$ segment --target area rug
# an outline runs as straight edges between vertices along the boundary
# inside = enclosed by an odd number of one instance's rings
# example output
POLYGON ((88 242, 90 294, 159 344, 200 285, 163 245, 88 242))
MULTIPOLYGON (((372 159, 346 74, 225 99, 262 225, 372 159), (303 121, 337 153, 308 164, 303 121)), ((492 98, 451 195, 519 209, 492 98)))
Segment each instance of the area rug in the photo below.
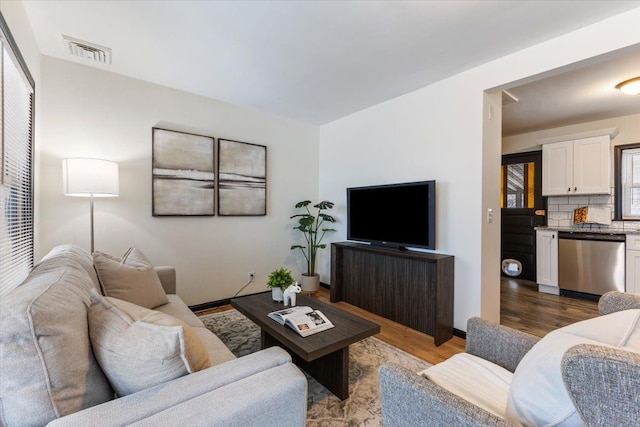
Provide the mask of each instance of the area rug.
MULTIPOLYGON (((398 363, 415 372, 425 369, 429 364, 413 356, 374 337, 370 337, 350 346, 349 375, 349 398, 341 401, 311 377, 307 376, 309 383, 309 390, 307 414, 307 426, 382 426, 379 387, 378 367, 382 364, 388 362, 398 363)), ((260 330, 255 324, 235 309, 223 312, 199 317, 208 329, 215 333, 237 357, 258 351, 260 347, 260 330)))

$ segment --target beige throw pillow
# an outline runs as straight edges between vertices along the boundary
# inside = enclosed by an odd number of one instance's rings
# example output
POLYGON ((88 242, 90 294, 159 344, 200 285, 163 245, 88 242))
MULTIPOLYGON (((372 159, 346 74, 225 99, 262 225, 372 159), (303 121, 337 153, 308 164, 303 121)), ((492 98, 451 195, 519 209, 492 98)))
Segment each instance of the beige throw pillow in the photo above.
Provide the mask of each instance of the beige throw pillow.
POLYGON ((211 366, 205 346, 195 333, 185 322, 166 314, 141 307, 115 298, 103 297, 94 291, 92 295, 92 304, 89 310, 89 335, 96 359, 118 395, 124 396, 206 368, 211 366))
POLYGON ((151 309, 169 302, 154 267, 138 248, 132 247, 120 259, 101 252, 94 252, 93 257, 94 264, 104 295, 120 299, 144 307, 151 309))

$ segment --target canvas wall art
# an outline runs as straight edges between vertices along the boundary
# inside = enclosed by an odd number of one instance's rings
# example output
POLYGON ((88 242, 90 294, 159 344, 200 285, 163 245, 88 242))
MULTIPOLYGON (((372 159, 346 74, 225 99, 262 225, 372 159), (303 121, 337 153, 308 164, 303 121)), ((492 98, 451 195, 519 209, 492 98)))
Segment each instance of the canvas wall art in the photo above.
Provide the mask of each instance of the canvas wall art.
POLYGON ((222 216, 255 216, 266 215, 266 157, 267 147, 259 145, 229 140, 218 139, 218 213, 222 216))
POLYGON ((153 128, 152 147, 152 166, 153 216, 213 216, 215 211, 214 200, 214 185, 215 181, 214 166, 214 137, 209 137, 157 128, 153 128))

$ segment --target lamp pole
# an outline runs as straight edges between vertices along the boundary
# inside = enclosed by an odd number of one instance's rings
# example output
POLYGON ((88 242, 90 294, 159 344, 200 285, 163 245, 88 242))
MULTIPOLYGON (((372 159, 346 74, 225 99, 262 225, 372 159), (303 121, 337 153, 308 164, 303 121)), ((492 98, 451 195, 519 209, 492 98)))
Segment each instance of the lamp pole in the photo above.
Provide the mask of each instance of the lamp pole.
POLYGON ((91 243, 91 254, 93 254, 94 250, 94 197, 93 193, 91 193, 90 198, 90 221, 91 243))

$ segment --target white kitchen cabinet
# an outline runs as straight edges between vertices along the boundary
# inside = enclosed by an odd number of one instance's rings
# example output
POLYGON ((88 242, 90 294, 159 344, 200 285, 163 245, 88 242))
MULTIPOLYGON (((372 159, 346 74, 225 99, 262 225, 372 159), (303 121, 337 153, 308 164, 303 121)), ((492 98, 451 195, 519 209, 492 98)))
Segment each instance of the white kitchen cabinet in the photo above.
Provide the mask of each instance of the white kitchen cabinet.
POLYGON ((559 294, 558 279, 558 232, 554 230, 537 230, 536 235, 536 274, 539 291, 557 295, 559 294))
POLYGON ((611 140, 609 135, 596 136, 566 141, 543 144, 542 191, 544 196, 599 194, 610 194, 611 188, 611 140))
POLYGON ((626 279, 625 281, 627 293, 640 294, 640 235, 627 235, 626 240, 626 279))

